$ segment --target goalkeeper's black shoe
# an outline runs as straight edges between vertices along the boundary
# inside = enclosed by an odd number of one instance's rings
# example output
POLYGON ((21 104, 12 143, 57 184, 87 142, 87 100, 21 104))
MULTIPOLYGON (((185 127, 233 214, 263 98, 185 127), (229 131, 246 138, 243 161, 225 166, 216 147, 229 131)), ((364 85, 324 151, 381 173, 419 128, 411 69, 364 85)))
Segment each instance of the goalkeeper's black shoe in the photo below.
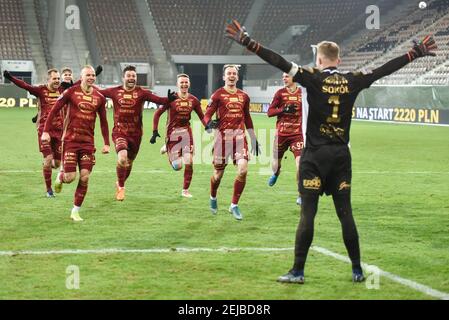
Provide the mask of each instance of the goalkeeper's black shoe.
POLYGON ((277 280, 278 282, 285 283, 292 283, 303 284, 305 283, 304 272, 302 271, 296 271, 292 270, 287 273, 287 274, 280 276, 277 280))
POLYGON ((37 113, 36 116, 32 118, 32 123, 36 123, 38 118, 38 117, 37 113))
POLYGON ((352 278, 353 282, 361 282, 365 281, 365 276, 364 278, 363 271, 360 269, 353 269, 352 274, 352 278))

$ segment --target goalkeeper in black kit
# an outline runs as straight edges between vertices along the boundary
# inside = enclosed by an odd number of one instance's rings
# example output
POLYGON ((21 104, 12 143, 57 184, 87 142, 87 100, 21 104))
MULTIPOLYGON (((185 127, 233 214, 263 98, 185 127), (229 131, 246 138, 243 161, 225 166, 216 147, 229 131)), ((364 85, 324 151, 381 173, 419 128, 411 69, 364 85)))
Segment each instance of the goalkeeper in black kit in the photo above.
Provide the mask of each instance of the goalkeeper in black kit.
POLYGON ((312 242, 314 229, 314 219, 317 212, 319 196, 323 194, 332 195, 337 215, 341 223, 344 243, 352 263, 352 278, 354 282, 362 282, 364 278, 361 263, 358 233, 352 213, 350 193, 352 172, 350 151, 348 147, 353 106, 359 92, 368 87, 375 81, 400 69, 417 58, 437 55, 433 52, 437 47, 433 38, 429 35, 419 42, 415 41, 413 46, 407 53, 390 61, 371 72, 358 72, 342 73, 337 68, 340 62, 339 47, 335 42, 323 41, 317 45, 316 68, 301 67, 292 62, 286 61, 283 57, 250 38, 244 27, 234 20, 226 26, 226 36, 241 44, 267 62, 292 76, 294 81, 306 88, 309 107, 305 140, 305 145, 300 162, 299 190, 302 196, 301 215, 296 235, 294 266, 288 273, 278 278, 278 282, 291 283, 304 283, 304 268, 308 252, 312 242))

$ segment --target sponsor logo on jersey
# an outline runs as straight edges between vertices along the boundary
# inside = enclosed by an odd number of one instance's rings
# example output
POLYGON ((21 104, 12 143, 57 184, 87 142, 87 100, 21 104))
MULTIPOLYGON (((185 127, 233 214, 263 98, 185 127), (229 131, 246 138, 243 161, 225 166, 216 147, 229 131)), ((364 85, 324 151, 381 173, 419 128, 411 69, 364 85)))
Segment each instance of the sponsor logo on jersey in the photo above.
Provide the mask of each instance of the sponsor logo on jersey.
POLYGON ((239 98, 235 97, 230 97, 229 100, 231 102, 239 102, 239 98))
POLYGON ((294 96, 289 96, 288 99, 290 101, 298 101, 298 97, 294 96))
POLYGON ((83 95, 82 99, 88 101, 92 101, 92 97, 91 96, 87 96, 83 95))
POLYGON ((321 179, 318 177, 316 177, 310 180, 304 179, 303 181, 303 185, 305 189, 315 190, 319 190, 321 187, 321 179))

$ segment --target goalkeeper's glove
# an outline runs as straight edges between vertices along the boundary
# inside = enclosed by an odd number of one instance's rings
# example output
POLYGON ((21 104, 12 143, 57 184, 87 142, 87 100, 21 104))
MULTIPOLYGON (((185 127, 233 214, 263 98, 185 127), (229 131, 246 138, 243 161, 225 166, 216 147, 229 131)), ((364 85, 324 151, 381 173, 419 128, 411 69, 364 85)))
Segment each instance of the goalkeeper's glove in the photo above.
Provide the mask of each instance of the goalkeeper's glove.
POLYGON ((413 40, 414 47, 413 45, 413 47, 408 53, 409 60, 412 61, 418 58, 426 56, 436 56, 436 53, 432 51, 438 48, 437 47, 437 46, 434 39, 432 35, 427 35, 422 41, 418 42, 417 40, 413 40))
POLYGON ((283 113, 288 114, 294 114, 296 111, 296 106, 293 104, 288 104, 290 105, 286 105, 283 109, 283 113))
POLYGON ((247 49, 253 52, 257 53, 260 47, 259 43, 252 39, 250 37, 245 27, 240 24, 237 20, 233 19, 230 23, 227 24, 225 32, 225 36, 235 41, 241 45, 247 47, 247 49))
POLYGON ((38 114, 36 114, 32 119, 32 123, 36 123, 37 122, 38 114))
POLYGON ((100 65, 96 67, 95 72, 96 76, 98 76, 102 73, 103 69, 102 65, 100 65))
POLYGON ((11 81, 12 79, 12 75, 8 72, 10 71, 4 70, 3 75, 4 78, 9 80, 11 81))
POLYGON ((252 141, 252 146, 251 153, 257 157, 260 153, 261 155, 261 149, 259 144, 256 138, 253 138, 252 141))
POLYGON ((153 133, 152 138, 151 136, 150 142, 151 144, 155 144, 156 142, 157 137, 161 137, 158 132, 158 130, 154 130, 153 133))
POLYGON ((177 93, 173 91, 173 92, 169 89, 167 93, 167 97, 170 103, 171 102, 172 102, 178 98, 177 95, 177 93))

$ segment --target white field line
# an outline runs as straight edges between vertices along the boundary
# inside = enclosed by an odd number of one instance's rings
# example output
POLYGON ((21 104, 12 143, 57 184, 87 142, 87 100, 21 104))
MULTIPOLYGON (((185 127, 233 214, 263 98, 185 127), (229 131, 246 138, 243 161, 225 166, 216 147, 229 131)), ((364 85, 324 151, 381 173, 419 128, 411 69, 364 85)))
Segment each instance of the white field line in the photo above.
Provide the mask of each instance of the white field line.
MULTIPOLYGON (((353 174, 361 174, 384 175, 396 174, 401 175, 445 175, 449 174, 449 171, 353 171, 353 174)), ((133 170, 131 174, 165 174, 170 173, 175 171, 172 170, 133 170)), ((34 173, 42 173, 42 170, 0 170, 0 174, 11 174, 34 173)), ((95 170, 94 168, 93 173, 97 173, 116 174, 116 170, 95 170)), ((265 175, 272 174, 270 168, 266 173, 265 170, 260 170, 256 173, 260 175, 265 175)), ((195 170, 195 172, 200 173, 207 173, 212 174, 212 165, 210 170, 195 170)), ((283 170, 282 173, 289 174, 294 174, 297 172, 283 170)))
MULTIPOLYGON (((54 250, 40 250, 34 251, 30 250, 22 251, 0 251, 0 256, 36 255, 60 255, 83 254, 126 254, 130 253, 141 254, 168 253, 186 253, 209 252, 215 253, 218 252, 222 253, 233 252, 272 252, 293 251, 293 248, 252 248, 254 247, 230 248, 223 247, 221 248, 179 248, 157 249, 119 249, 115 248, 105 249, 90 249, 84 250, 80 249, 54 250)), ((439 291, 427 286, 385 271, 373 265, 362 263, 364 269, 376 270, 378 274, 402 285, 425 294, 432 297, 444 300, 449 300, 449 294, 444 292, 439 291)), ((321 247, 316 246, 312 246, 311 249, 322 254, 346 263, 350 263, 349 258, 321 247)))

